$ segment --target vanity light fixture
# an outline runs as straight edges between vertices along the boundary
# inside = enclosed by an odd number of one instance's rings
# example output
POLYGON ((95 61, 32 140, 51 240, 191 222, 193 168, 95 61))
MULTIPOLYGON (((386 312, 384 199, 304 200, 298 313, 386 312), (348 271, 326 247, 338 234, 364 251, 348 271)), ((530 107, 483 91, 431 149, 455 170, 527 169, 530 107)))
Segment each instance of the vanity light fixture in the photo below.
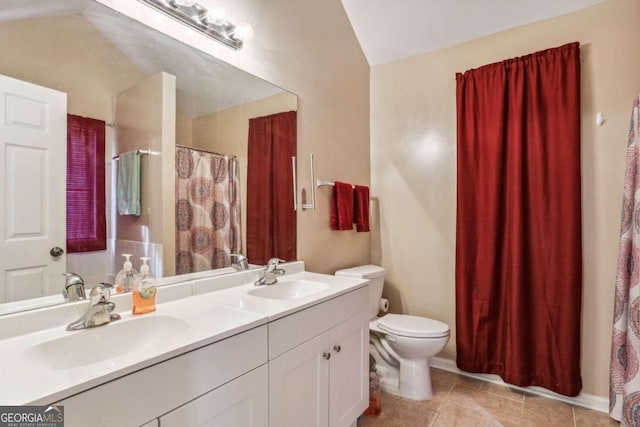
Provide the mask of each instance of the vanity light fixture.
POLYGON ((205 7, 197 3, 196 0, 138 0, 141 2, 148 5, 170 17, 236 50, 242 48, 244 42, 253 36, 253 30, 249 24, 241 24, 237 26, 228 21, 225 17, 222 9, 213 9, 209 10, 205 7))

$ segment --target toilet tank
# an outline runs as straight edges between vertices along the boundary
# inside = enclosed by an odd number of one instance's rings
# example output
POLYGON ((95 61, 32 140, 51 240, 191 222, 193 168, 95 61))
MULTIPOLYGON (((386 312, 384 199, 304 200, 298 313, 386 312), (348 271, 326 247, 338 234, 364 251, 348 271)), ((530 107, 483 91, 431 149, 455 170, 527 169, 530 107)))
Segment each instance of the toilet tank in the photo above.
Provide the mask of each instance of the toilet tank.
POLYGON ((384 268, 374 265, 365 265, 339 270, 334 275, 339 276, 365 279, 370 280, 369 291, 370 319, 376 317, 379 311, 380 303, 384 282, 384 268))

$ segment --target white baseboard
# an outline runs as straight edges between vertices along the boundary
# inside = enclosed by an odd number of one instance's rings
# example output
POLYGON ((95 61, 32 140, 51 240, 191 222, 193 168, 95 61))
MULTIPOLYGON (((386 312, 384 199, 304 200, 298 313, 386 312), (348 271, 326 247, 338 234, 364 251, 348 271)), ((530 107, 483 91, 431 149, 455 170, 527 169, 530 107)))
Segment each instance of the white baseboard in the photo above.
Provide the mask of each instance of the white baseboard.
POLYGON ((479 374, 466 372, 457 368, 454 360, 440 357, 432 357, 430 360, 430 366, 439 369, 455 373, 477 379, 506 386, 524 392, 534 394, 564 402, 570 404, 594 410, 605 413, 609 413, 609 404, 608 397, 603 397, 581 392, 577 397, 569 397, 558 394, 543 388, 534 386, 526 387, 520 387, 505 383, 499 376, 490 374, 479 374))

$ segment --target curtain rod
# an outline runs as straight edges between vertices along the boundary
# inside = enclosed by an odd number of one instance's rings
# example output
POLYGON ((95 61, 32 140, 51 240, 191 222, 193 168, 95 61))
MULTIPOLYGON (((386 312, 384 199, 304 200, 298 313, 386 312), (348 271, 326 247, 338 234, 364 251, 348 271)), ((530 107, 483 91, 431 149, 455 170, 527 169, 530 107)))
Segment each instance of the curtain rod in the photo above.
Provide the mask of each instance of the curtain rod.
MULTIPOLYGON (((231 154, 223 154, 211 151, 196 148, 187 146, 180 145, 176 144, 176 148, 181 148, 188 149, 196 151, 208 153, 216 155, 225 156, 229 157, 236 158, 236 156, 231 154)), ((150 155, 152 154, 157 155, 157 153, 153 152, 149 149, 143 150, 138 149, 136 152, 141 155, 150 155)), ((112 157, 113 160, 117 160, 119 159, 119 155, 117 155, 112 157)))
POLYGON ((176 148, 190 149, 191 150, 207 153, 216 155, 234 157, 234 158, 237 156, 230 154, 225 154, 212 151, 193 147, 176 144, 176 148))

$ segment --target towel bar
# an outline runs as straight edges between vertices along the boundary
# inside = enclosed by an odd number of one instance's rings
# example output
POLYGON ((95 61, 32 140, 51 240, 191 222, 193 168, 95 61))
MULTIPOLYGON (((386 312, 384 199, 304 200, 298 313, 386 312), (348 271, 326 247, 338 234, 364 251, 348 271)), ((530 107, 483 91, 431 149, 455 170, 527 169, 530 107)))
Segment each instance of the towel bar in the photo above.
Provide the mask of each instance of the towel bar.
MULTIPOLYGON (((135 151, 141 155, 148 155, 152 154, 151 150, 149 149, 143 150, 139 150, 139 149, 135 151)), ((119 155, 117 155, 112 157, 113 160, 117 160, 119 159, 119 155)))
POLYGON ((297 167, 296 156, 292 156, 292 167, 293 189, 293 205, 294 211, 297 211, 297 167))
POLYGON ((303 203, 301 206, 303 210, 310 209, 315 211, 315 186, 312 184, 315 182, 314 163, 314 155, 309 153, 310 161, 310 177, 311 203, 303 203))
MULTIPOLYGON (((335 186, 335 183, 330 181, 325 181, 317 180, 317 184, 316 185, 319 189, 319 187, 328 186, 335 186)), ((353 189, 354 188, 355 190, 355 185, 351 185, 353 189)))

